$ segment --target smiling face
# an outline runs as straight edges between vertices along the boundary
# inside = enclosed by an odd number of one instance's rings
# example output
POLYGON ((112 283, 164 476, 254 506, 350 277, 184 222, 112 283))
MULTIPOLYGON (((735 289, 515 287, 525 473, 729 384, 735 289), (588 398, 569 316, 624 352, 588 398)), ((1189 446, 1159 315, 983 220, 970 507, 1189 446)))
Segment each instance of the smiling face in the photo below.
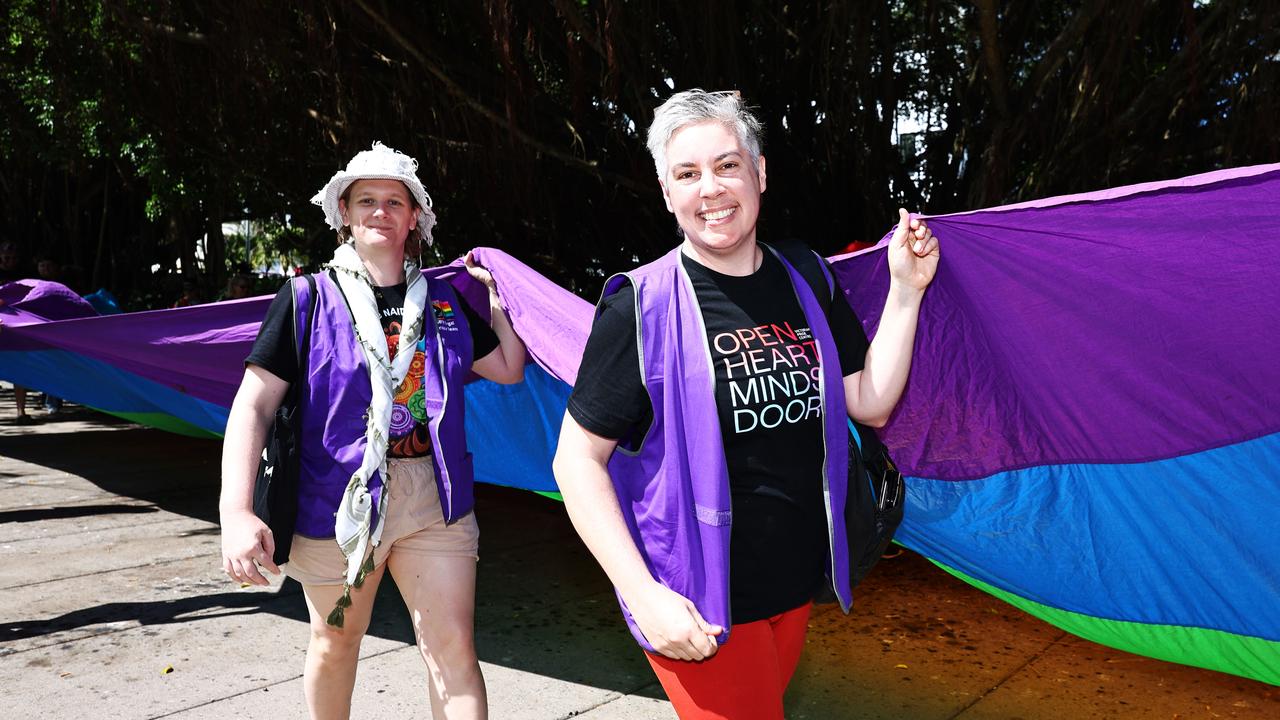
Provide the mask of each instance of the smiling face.
POLYGON ((734 132, 719 121, 707 121, 683 127, 672 135, 666 149, 667 171, 661 182, 667 207, 675 216, 688 241, 700 252, 722 257, 748 252, 754 253, 756 225, 760 207, 760 199, 766 185, 765 158, 751 158, 734 132))
POLYGON ((370 253, 394 253, 403 254, 407 235, 416 227, 418 211, 406 186, 398 180, 374 179, 356 180, 339 201, 339 208, 345 225, 349 227, 357 250, 363 257, 370 253))

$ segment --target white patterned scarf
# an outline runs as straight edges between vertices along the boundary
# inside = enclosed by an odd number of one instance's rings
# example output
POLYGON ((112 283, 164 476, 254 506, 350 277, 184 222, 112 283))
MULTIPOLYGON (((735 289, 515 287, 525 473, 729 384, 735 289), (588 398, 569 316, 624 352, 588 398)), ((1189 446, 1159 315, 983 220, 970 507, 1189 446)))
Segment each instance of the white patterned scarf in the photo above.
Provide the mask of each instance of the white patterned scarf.
POLYGON ((427 284, 416 263, 406 258, 404 269, 407 286, 398 345, 394 360, 388 359, 388 347, 373 289, 373 281, 353 245, 348 242, 338 247, 327 267, 332 268, 353 317, 356 340, 363 350, 370 375, 372 398, 366 416, 366 444, 361 465, 351 477, 338 509, 335 531, 336 540, 347 562, 343 595, 327 619, 329 624, 342 628, 344 609, 350 606, 350 588, 361 586, 365 576, 373 570, 373 549, 379 542, 385 520, 388 495, 386 491, 388 438, 395 391, 407 376, 424 324, 424 310, 428 301, 427 284), (367 485, 375 472, 379 472, 384 482, 374 524, 371 492, 367 485))

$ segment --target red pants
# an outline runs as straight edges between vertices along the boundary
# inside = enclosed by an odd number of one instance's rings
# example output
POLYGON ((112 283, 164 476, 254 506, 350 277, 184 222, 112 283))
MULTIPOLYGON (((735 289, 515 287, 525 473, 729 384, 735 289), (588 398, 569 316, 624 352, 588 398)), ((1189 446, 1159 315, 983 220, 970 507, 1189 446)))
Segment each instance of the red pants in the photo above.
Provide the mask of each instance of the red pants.
POLYGON ((811 605, 806 604, 798 608, 763 620, 732 626, 729 639, 710 659, 696 662, 677 660, 652 653, 646 655, 681 720, 783 720, 783 694, 797 666, 804 644, 811 605))

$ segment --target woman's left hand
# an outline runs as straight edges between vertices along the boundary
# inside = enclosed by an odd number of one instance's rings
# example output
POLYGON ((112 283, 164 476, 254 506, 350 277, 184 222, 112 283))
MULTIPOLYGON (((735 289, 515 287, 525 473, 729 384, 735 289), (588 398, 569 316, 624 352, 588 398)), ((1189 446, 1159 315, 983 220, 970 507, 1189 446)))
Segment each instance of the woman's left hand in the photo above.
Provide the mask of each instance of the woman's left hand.
POLYGON ((490 324, 499 341, 499 347, 484 357, 475 359, 472 366, 473 371, 480 376, 501 384, 514 384, 523 380, 526 355, 526 347, 513 328, 506 309, 497 291, 496 282, 490 271, 476 261, 473 251, 469 251, 464 258, 464 264, 471 277, 489 288, 488 301, 490 316, 490 324))
POLYGON ((888 262, 892 278, 903 285, 922 292, 934 278, 940 257, 939 244, 924 220, 919 218, 912 219, 906 209, 899 208, 899 223, 889 243, 888 252, 888 262))
POLYGON ((468 251, 464 259, 465 266, 469 274, 475 279, 483 284, 492 291, 496 290, 496 284, 491 273, 484 266, 477 263, 476 262, 472 251, 468 251))

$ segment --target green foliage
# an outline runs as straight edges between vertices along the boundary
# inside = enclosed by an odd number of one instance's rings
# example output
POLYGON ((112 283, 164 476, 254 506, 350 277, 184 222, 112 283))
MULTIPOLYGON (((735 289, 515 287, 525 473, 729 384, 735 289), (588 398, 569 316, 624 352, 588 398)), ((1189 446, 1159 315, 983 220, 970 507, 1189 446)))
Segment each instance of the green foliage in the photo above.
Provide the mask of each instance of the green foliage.
POLYGON ((311 256, 305 231, 301 228, 291 226, 273 220, 246 223, 239 233, 228 237, 226 260, 228 265, 234 267, 246 264, 254 268, 314 266, 329 258, 311 256))

